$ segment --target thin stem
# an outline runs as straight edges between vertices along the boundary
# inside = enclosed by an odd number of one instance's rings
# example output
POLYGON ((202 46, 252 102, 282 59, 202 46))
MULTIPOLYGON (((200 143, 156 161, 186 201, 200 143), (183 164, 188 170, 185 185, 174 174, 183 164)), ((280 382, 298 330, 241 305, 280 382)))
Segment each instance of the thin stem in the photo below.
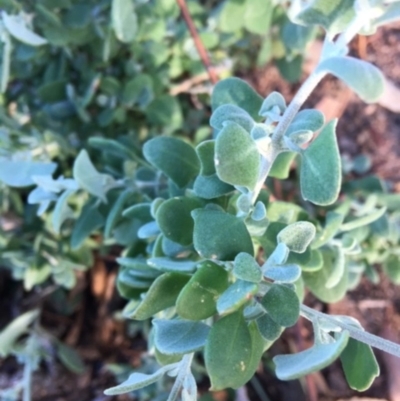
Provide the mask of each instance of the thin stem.
POLYGON ((23 376, 23 401, 31 401, 31 389, 32 369, 31 362, 29 357, 28 357, 24 365, 23 376))
POLYGON ((187 25, 199 55, 212 83, 215 84, 218 82, 218 77, 211 63, 207 52, 203 44, 192 19, 186 4, 186 0, 177 0, 178 5, 180 8, 183 17, 187 25))
POLYGON ((301 305, 301 310, 306 313, 302 314, 307 318, 309 318, 309 315, 314 316, 328 320, 335 323, 335 324, 343 329, 348 331, 350 336, 355 339, 376 348, 400 358, 400 345, 364 331, 355 327, 355 326, 345 323, 341 321, 334 316, 323 313, 315 310, 305 305, 301 305))
POLYGON ((181 362, 180 363, 179 372, 170 393, 168 398, 167 401, 175 401, 178 397, 180 389, 181 390, 183 382, 190 369, 194 353, 190 353, 192 354, 187 354, 183 357, 181 362))

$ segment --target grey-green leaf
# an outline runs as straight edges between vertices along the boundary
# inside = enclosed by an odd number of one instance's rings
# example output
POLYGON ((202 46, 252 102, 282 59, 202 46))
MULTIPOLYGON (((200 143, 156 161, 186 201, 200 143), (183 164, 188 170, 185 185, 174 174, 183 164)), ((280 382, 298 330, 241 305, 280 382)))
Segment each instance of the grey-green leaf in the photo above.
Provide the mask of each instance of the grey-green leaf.
POLYGON ((210 331, 210 327, 204 323, 198 322, 178 320, 168 320, 154 319, 153 323, 155 330, 155 345, 159 351, 167 355, 185 354, 197 351, 204 347, 208 335, 210 331))
POLYGON ((219 314, 227 314, 231 313, 235 311, 251 300, 253 296, 257 293, 259 287, 258 284, 248 281, 238 280, 230 286, 219 298, 217 302, 217 309, 219 314))
POLYGON ((262 274, 261 269, 254 257, 246 253, 243 252, 238 254, 235 258, 234 263, 234 267, 233 272, 236 277, 243 280, 255 283, 259 283, 262 278, 262 274))
POLYGON ((217 137, 215 147, 215 164, 218 177, 223 181, 229 184, 246 187, 251 191, 256 186, 259 174, 260 164, 260 157, 257 146, 247 131, 237 124, 233 122, 227 122, 217 137))
POLYGON ((248 112, 241 108, 233 104, 222 104, 214 110, 210 119, 210 125, 218 131, 222 130, 226 122, 229 121, 234 122, 239 125, 249 133, 253 127, 255 123, 253 119, 248 112))
POLYGON ((277 237, 278 243, 284 243, 289 249, 289 250, 297 253, 301 253, 305 252, 308 246, 314 238, 316 230, 313 224, 305 221, 301 221, 291 224, 280 231, 277 237))
POLYGON ((341 167, 341 162, 335 132, 336 124, 337 120, 334 120, 327 124, 318 136, 308 147, 302 154, 302 158, 300 178, 301 191, 304 199, 312 202, 318 205, 328 205, 336 201, 340 190, 342 176, 341 167))
POLYGON ((282 380, 291 380, 299 378, 308 374, 319 370, 329 365, 341 354, 347 343, 349 336, 347 331, 342 331, 335 342, 324 344, 317 344, 306 350, 295 354, 285 355, 278 355, 273 358, 276 368, 275 372, 278 378, 282 380))
POLYGON ((318 66, 317 70, 322 71, 329 72, 346 83, 349 87, 357 93, 360 98, 366 102, 371 103, 376 102, 383 93, 385 85, 385 80, 380 70, 371 64, 365 61, 350 57, 331 57, 326 59, 318 66))

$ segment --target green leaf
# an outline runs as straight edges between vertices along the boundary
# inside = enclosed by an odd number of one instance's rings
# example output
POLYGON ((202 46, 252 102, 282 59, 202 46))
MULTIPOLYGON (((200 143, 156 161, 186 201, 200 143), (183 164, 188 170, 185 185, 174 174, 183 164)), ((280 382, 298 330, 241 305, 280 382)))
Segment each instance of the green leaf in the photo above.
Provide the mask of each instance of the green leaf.
POLYGON ((112 8, 111 13, 112 25, 116 36, 121 42, 128 43, 132 42, 136 35, 137 31, 137 18, 134 9, 132 0, 112 0, 112 8))
POLYGON ((383 208, 377 209, 366 215, 358 218, 354 218, 353 220, 347 221, 341 225, 340 230, 341 231, 350 231, 360 227, 362 227, 372 223, 380 218, 385 214, 387 209, 384 206, 383 208))
POLYGON ((323 114, 319 110, 313 109, 306 109, 300 111, 295 117, 293 121, 289 126, 285 134, 290 136, 293 133, 299 131, 308 131, 315 132, 322 128, 325 122, 325 118, 323 114))
POLYGON ((163 202, 156 212, 156 219, 158 224, 165 237, 182 245, 190 245, 193 241, 193 236, 194 222, 191 216, 192 211, 202 206, 202 204, 198 199, 186 197, 174 197, 163 202))
POLYGON ((229 387, 236 389, 244 385, 247 380, 243 373, 246 371, 252 360, 251 350, 252 346, 252 339, 250 331, 244 319, 241 310, 221 318, 212 327, 207 340, 205 348, 205 365, 211 381, 211 389, 216 391, 225 389, 229 387))
POLYGON ((218 27, 223 32, 233 32, 238 31, 242 27, 243 23, 243 16, 246 9, 246 2, 243 0, 225 0, 223 7, 219 16, 218 27))
MULTIPOLYGON (((246 111, 255 121, 259 121, 260 117, 258 114, 264 99, 254 91, 251 86, 241 79, 232 77, 218 82, 214 88, 211 99, 212 109, 214 111, 220 106, 224 104, 230 104, 235 105, 246 111)), ((236 25, 240 18, 235 20, 234 19, 236 25)))
POLYGON ((167 355, 185 354, 197 351, 203 348, 205 344, 210 331, 210 327, 204 323, 178 320, 167 320, 155 319, 153 321, 155 332, 155 344, 158 350, 167 355))
POLYGON ((339 232, 343 222, 345 215, 334 211, 328 211, 326 215, 325 223, 325 227, 323 228, 322 232, 317 232, 316 236, 311 246, 314 250, 315 249, 319 248, 329 242, 339 232))
POLYGON ((256 185, 258 180, 260 165, 260 157, 257 146, 247 131, 235 123, 231 122, 227 122, 217 137, 215 145, 215 164, 218 177, 223 181, 229 184, 246 187, 251 191, 256 185))
POLYGON ((217 301, 220 296, 228 286, 228 280, 229 276, 227 271, 222 267, 210 261, 203 262, 182 290, 176 302, 176 309, 179 316, 185 319, 192 320, 202 320, 214 315, 217 311, 217 301))
POLYGON ((277 237, 278 243, 284 243, 288 247, 290 251, 298 253, 304 253, 309 245, 313 239, 315 235, 316 230, 313 224, 305 221, 299 221, 288 226, 281 231, 279 233, 277 237))
POLYGON ((221 260, 233 260, 239 252, 245 252, 251 255, 254 255, 252 240, 242 220, 232 215, 219 210, 203 209, 197 209, 192 212, 192 216, 195 222, 193 238, 196 251, 204 258, 211 258, 221 260))
POLYGON ((256 323, 261 334, 266 340, 271 341, 275 341, 282 333, 284 329, 284 328, 274 321, 268 314, 265 314, 260 317, 256 319, 256 323))
POLYGON ((288 179, 289 175, 292 164, 296 156, 296 152, 284 152, 279 154, 273 162, 271 169, 268 176, 280 179, 288 179))
POLYGON ((222 104, 214 110, 210 119, 210 125, 218 131, 221 131, 224 127, 227 121, 234 122, 240 126, 248 132, 250 132, 253 127, 255 123, 253 119, 248 112, 241 108, 233 104, 222 104))
POLYGON ((306 150, 302 152, 302 158, 300 178, 301 191, 304 199, 312 202, 318 205, 328 205, 336 201, 340 190, 342 176, 341 169, 341 162, 335 132, 337 120, 334 120, 327 124, 315 140, 310 144, 306 150))
POLYGON ((134 219, 134 218, 139 220, 143 223, 147 223, 153 220, 153 218, 150 211, 151 207, 150 203, 139 203, 129 207, 122 212, 123 216, 130 219, 134 219))
POLYGON ((29 326, 32 322, 36 320, 39 315, 39 310, 32 310, 27 312, 26 312, 16 318, 3 329, 0 333, 0 356, 5 357, 10 355, 12 351, 14 345, 18 338, 27 331, 29 326))
POLYGON ((239 279, 255 283, 259 283, 262 278, 262 274, 261 269, 254 257, 246 253, 241 252, 235 257, 233 273, 239 279))
POLYGON ((29 29, 22 18, 16 15, 9 15, 4 11, 1 12, 2 21, 4 25, 7 30, 13 37, 26 44, 32 46, 40 46, 44 45, 48 43, 46 39, 38 35, 29 29))
POLYGON ((229 286, 225 292, 220 296, 217 302, 217 309, 219 314, 228 314, 233 312, 239 309, 245 304, 250 301, 257 292, 259 288, 258 284, 249 281, 237 280, 236 282, 229 286))
POLYGON ((182 112, 180 104, 176 97, 165 94, 165 95, 158 96, 147 106, 146 110, 146 114, 148 122, 153 125, 159 125, 169 132, 172 132, 182 126, 183 120, 182 112))
POLYGON ((72 372, 76 374, 83 374, 85 371, 85 367, 84 363, 82 359, 76 350, 58 341, 56 347, 57 351, 57 355, 60 360, 65 367, 72 372))
POLYGON ((278 284, 273 284, 271 287, 261 300, 261 304, 275 322, 281 326, 286 327, 292 326, 297 322, 300 312, 300 305, 299 300, 295 292, 286 286, 278 284))
POLYGON ((90 137, 88 140, 88 145, 105 153, 109 153, 115 157, 122 158, 131 159, 134 157, 134 153, 126 146, 122 143, 116 140, 99 137, 90 137))
POLYGON ((200 172, 200 163, 196 153, 192 146, 178 139, 171 137, 157 137, 145 143, 143 150, 145 158, 154 166, 159 169, 179 187, 184 187, 200 172))
POLYGON ((94 203, 90 202, 85 205, 82 210, 80 215, 76 221, 71 235, 71 248, 74 250, 79 248, 83 242, 92 232, 101 227, 104 223, 104 218, 94 203))
POLYGON ((339 335, 335 342, 324 344, 317 344, 306 350, 295 354, 287 355, 278 355, 273 358, 276 368, 275 373, 280 380, 293 380, 322 369, 332 363, 341 353, 346 346, 349 336, 348 331, 342 331, 339 335))
POLYGON ((345 263, 346 263, 344 251, 341 247, 334 247, 333 250, 334 256, 334 260, 332 265, 332 269, 326 282, 325 285, 327 289, 333 288, 339 284, 342 279, 343 275, 346 274, 345 267, 345 263))
POLYGON ((390 279, 394 284, 400 284, 400 264, 399 257, 396 255, 389 255, 387 259, 383 262, 383 269, 390 279))
POLYGON ((34 176, 45 176, 52 175, 58 166, 54 163, 19 161, 5 160, 0 159, 0 181, 4 182, 7 185, 13 187, 23 187, 35 184, 32 178, 34 176))
POLYGON ((115 180, 109 174, 102 174, 97 171, 93 165, 86 150, 82 149, 76 159, 73 166, 73 176, 81 188, 93 195, 99 198, 104 202, 106 202, 106 194, 108 190, 115 186, 115 180))
MULTIPOLYGON (((264 35, 269 31, 273 14, 273 10, 274 6, 271 0, 253 0, 250 2, 245 2, 246 6, 244 17, 244 22, 244 27, 249 31, 255 34, 264 35)), ((236 22, 243 18, 243 15, 241 15, 236 22)))
POLYGON ((301 267, 302 271, 309 272, 314 272, 320 270, 323 266, 323 260, 322 253, 318 250, 311 250, 309 259, 303 263, 299 263, 300 267, 301 267))
POLYGON ((206 140, 199 144, 196 148, 196 152, 201 163, 201 169, 200 174, 204 176, 208 176, 212 175, 216 173, 214 161, 215 141, 213 140, 206 140))
POLYGON ((145 320, 150 318, 159 312, 170 307, 174 306, 179 294, 190 279, 189 275, 178 273, 165 273, 155 279, 142 301, 139 304, 134 310, 127 306, 124 311, 124 316, 131 319, 140 320, 145 320))
POLYGON ((145 74, 139 74, 129 81, 126 84, 123 90, 122 97, 122 102, 128 107, 132 107, 136 105, 141 109, 145 109, 152 101, 154 99, 153 84, 153 80, 149 75, 145 74))
POLYGON ((385 80, 380 70, 371 64, 365 61, 350 57, 330 57, 321 62, 317 68, 317 71, 322 71, 329 72, 346 83, 350 88, 356 92, 361 99, 368 103, 372 103, 377 101, 383 93, 385 85, 385 80))
POLYGON ((374 354, 370 346, 354 339, 349 338, 348 342, 340 356, 341 361, 347 382, 352 389, 359 391, 365 391, 370 387, 376 377, 380 375, 380 370, 374 354))
POLYGON ((302 276, 306 285, 315 296, 324 302, 329 303, 333 303, 342 299, 347 291, 348 278, 348 274, 343 274, 340 280, 336 286, 329 288, 326 287, 326 283, 334 270, 334 261, 335 255, 330 251, 321 248, 321 252, 323 257, 323 267, 317 271, 311 272, 303 271, 302 276))
POLYGON ((354 8, 354 0, 333 0, 329 1, 323 0, 312 0, 295 18, 295 22, 305 25, 320 25, 325 28, 330 37, 345 30, 354 17, 355 13, 354 8))

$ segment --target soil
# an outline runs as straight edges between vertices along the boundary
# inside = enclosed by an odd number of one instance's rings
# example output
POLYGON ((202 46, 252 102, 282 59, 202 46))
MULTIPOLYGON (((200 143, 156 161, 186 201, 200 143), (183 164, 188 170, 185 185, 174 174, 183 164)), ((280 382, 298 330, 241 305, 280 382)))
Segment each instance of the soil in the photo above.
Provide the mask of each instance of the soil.
MULTIPOLYGON (((120 363, 138 367, 146 345, 141 335, 127 336, 133 329, 113 316, 124 305, 114 290, 114 282, 117 267, 115 263, 98 259, 92 271, 80 277, 77 289, 69 296, 69 300, 82 298, 75 312, 69 315, 61 315, 50 296, 44 299, 41 323, 46 329, 77 350, 85 361, 86 373, 79 375, 72 374, 55 359, 43 363, 33 378, 33 401, 79 401, 128 400, 128 396, 106 397, 101 391, 115 384, 115 379, 105 366, 110 363, 120 363)), ((372 159, 372 172, 392 183, 394 190, 400 189, 400 116, 378 105, 366 105, 353 95, 336 79, 327 78, 307 102, 308 107, 319 105, 330 113, 341 116, 338 128, 339 143, 342 153, 352 156, 366 154, 372 159)), ((396 401, 400 400, 400 369, 399 362, 376 352, 383 373, 366 393, 360 394, 349 390, 338 362, 303 381, 280 382, 268 371, 268 358, 247 387, 247 393, 242 398, 257 401, 317 401, 349 400, 353 397, 365 397, 396 401)), ((400 296, 397 288, 382 275, 380 284, 373 284, 365 279, 356 291, 349 292, 341 303, 326 306, 309 295, 306 300, 309 305, 334 314, 348 314, 357 318, 369 332, 400 342, 400 296)), ((400 87, 400 25, 393 25, 362 41, 355 41, 352 45, 352 51, 362 58, 378 65, 389 78, 400 87)), ((0 326, 38 299, 38 294, 26 294, 6 275, 0 271, 0 326)), ((289 101, 298 88, 300 84, 289 84, 281 79, 275 67, 269 66, 265 69, 256 71, 248 78, 262 95, 278 89, 289 101)), ((270 353, 307 348, 311 344, 310 327, 301 319, 299 324, 287 331, 282 340, 275 344, 270 353)), ((9 387, 22 376, 21 368, 13 358, 0 360, 0 389, 9 387)), ((229 398, 225 393, 215 395, 215 399, 221 400, 229 398)), ((199 387, 206 388, 207 382, 199 387)))

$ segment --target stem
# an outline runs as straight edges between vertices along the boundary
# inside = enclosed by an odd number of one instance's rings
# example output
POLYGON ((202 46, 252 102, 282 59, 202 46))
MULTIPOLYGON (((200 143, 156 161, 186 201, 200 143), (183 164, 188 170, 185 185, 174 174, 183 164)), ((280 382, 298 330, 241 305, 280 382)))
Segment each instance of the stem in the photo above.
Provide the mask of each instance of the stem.
POLYGON ((29 357, 28 357, 24 365, 23 376, 23 401, 31 401, 31 389, 32 369, 31 362, 29 357))
POLYGON ((211 63, 207 52, 201 40, 186 4, 186 0, 177 0, 178 5, 181 11, 183 17, 192 37, 198 53, 207 72, 209 76, 211 82, 215 85, 218 81, 218 76, 213 68, 211 63))
POLYGON ((188 354, 184 355, 180 364, 179 372, 170 393, 168 398, 167 401, 175 401, 178 397, 180 389, 181 390, 183 382, 186 376, 190 369, 194 353, 190 353, 192 354, 188 354))
POLYGON ((301 305, 301 310, 304 312, 303 317, 310 318, 306 315, 310 315, 326 319, 333 322, 344 330, 347 330, 352 338, 388 353, 400 358, 400 345, 364 331, 346 323, 344 323, 333 316, 317 311, 305 305, 301 305))

